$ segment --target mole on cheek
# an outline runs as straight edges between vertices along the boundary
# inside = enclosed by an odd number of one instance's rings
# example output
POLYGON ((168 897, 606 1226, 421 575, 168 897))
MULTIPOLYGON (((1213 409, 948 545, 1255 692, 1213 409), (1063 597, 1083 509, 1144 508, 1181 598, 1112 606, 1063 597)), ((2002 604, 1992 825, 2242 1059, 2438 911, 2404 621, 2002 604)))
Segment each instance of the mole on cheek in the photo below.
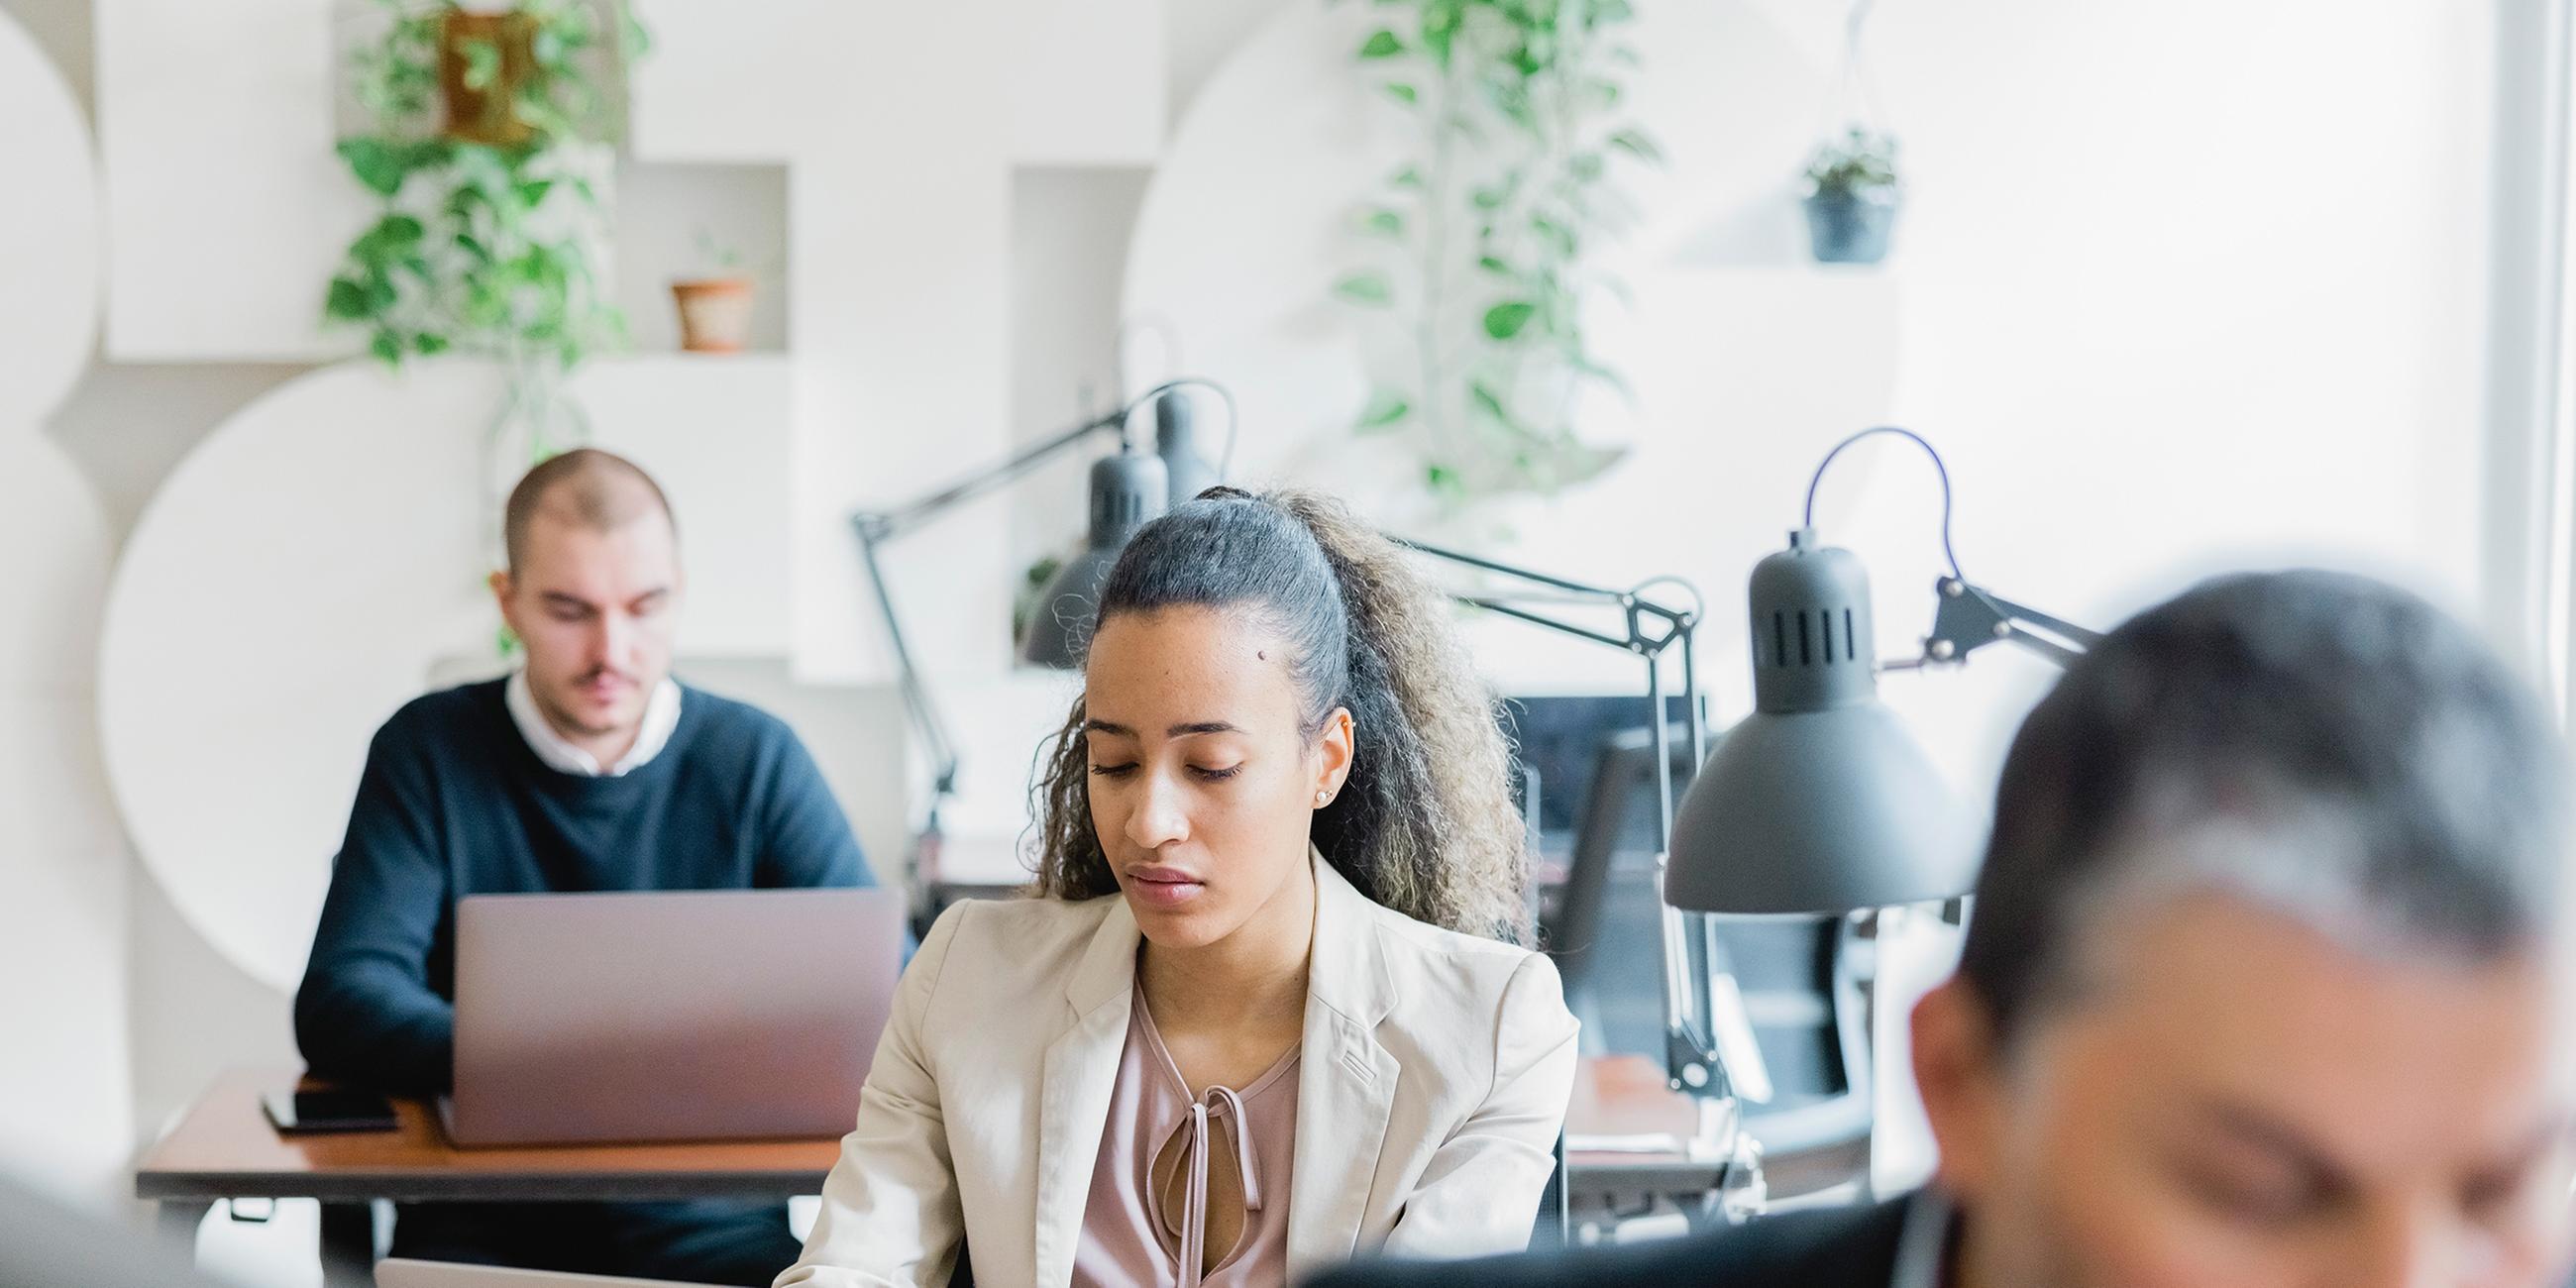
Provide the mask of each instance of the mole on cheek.
POLYGON ((1266 651, 1256 650, 1256 656, 1258 660, 1266 661, 1267 657, 1266 651))

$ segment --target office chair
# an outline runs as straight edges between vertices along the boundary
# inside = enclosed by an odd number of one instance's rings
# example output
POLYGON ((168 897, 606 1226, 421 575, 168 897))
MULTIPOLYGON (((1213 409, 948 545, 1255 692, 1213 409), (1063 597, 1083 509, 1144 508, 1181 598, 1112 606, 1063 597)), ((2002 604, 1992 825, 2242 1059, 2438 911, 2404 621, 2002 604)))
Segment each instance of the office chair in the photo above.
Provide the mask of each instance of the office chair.
MULTIPOLYGON (((1604 920, 1617 860, 1630 831, 1628 813, 1639 804, 1652 808, 1652 751, 1648 729, 1627 729, 1608 734, 1598 750, 1574 832, 1574 843, 1564 886, 1544 939, 1570 997, 1593 987, 1598 972, 1604 920)), ((1674 790, 1677 796, 1690 771, 1687 732, 1674 742, 1674 790)))

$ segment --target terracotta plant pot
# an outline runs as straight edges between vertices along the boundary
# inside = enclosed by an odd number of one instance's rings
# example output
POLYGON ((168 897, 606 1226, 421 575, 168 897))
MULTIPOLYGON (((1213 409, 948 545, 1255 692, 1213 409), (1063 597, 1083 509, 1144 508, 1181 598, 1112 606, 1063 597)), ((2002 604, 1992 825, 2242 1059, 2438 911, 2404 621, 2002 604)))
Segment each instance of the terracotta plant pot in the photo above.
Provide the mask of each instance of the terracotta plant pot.
POLYGON ((505 147, 522 145, 534 137, 534 127, 517 115, 516 94, 534 72, 533 45, 535 22, 528 14, 515 11, 491 13, 451 10, 442 16, 438 56, 438 76, 444 111, 443 133, 455 140, 505 147), (486 42, 498 51, 500 62, 493 83, 478 89, 467 85, 468 46, 486 42))
POLYGON ((671 284, 679 315, 684 351, 726 353, 742 351, 748 341, 754 301, 754 282, 747 277, 678 280, 671 284))

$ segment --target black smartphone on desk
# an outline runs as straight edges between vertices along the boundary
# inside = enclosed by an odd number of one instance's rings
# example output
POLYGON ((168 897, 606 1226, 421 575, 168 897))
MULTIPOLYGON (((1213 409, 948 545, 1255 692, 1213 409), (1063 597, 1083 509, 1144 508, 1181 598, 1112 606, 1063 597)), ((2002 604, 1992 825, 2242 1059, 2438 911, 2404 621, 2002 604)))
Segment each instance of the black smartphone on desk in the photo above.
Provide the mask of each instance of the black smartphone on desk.
POLYGON ((393 1131, 399 1125, 391 1102, 382 1095, 369 1092, 332 1089, 264 1093, 260 1098, 265 1115, 281 1135, 393 1131))

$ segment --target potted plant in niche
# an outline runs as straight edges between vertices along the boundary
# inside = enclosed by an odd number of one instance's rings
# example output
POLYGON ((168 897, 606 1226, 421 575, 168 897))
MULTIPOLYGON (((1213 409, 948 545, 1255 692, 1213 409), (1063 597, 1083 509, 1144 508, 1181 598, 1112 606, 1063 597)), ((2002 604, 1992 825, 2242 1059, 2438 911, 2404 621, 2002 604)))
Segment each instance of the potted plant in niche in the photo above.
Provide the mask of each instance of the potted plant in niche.
POLYGON ((1884 259, 1902 195, 1896 168, 1896 141, 1892 135, 1853 123, 1840 139, 1821 145, 1811 157, 1805 174, 1811 186, 1805 204, 1814 258, 1819 262, 1874 264, 1884 259))
POLYGON ((704 268, 698 275, 675 280, 670 284, 680 321, 682 349, 693 352, 728 353, 741 351, 748 343, 755 297, 755 280, 743 270, 741 254, 702 227, 696 236, 704 268))
POLYGON ((486 472, 502 492, 531 462, 586 440, 587 418, 562 390, 563 379, 592 353, 622 344, 626 330, 609 285, 618 80, 646 39, 623 0, 517 0, 495 12, 443 0, 373 0, 371 11, 382 31, 350 54, 354 93, 368 124, 336 145, 351 174, 380 203, 375 220, 350 244, 323 301, 326 322, 363 330, 369 352, 388 365, 455 351, 500 363, 508 382, 486 442, 486 472))

